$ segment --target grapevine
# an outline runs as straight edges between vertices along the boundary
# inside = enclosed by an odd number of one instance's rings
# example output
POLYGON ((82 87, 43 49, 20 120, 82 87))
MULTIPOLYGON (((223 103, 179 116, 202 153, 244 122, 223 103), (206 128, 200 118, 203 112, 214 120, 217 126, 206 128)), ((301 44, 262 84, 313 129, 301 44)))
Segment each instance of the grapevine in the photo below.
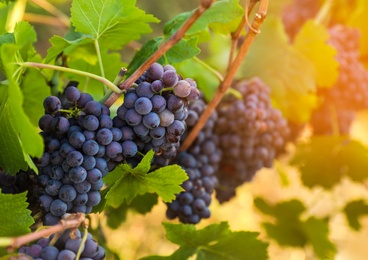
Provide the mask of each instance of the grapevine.
POLYGON ((368 213, 366 122, 368 99, 367 28, 365 24, 368 5, 362 0, 271 1, 265 0, 203 0, 163 5, 151 2, 107 0, 98 1, 0 0, 0 187, 0 259, 271 259, 282 258, 331 259, 336 258, 363 259, 367 254, 365 246, 359 246, 360 237, 368 229, 363 217, 368 213), (348 237, 356 247, 350 251, 348 237))

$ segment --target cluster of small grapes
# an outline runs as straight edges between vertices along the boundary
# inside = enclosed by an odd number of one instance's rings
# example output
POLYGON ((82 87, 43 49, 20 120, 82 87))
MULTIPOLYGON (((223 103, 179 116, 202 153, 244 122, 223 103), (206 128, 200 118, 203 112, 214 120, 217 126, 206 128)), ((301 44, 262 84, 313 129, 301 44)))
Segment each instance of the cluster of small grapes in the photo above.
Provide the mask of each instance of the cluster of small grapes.
MULTIPOLYGON (((189 179, 182 184, 183 192, 177 195, 175 200, 167 204, 166 217, 174 220, 177 216, 182 223, 196 224, 203 218, 210 218, 210 213, 209 206, 211 202, 211 196, 218 183, 215 173, 218 169, 218 165, 220 160, 221 154, 218 148, 218 140, 216 135, 214 135, 214 126, 217 119, 217 114, 215 110, 189 149, 185 152, 181 152, 178 157, 174 162, 182 167, 188 175, 189 179)), ((188 115, 186 122, 189 131, 195 125, 206 106, 203 100, 200 99, 190 104, 188 108, 188 115)))
POLYGON ((44 225, 52 225, 57 223, 66 212, 71 213, 78 212, 87 213, 91 212, 93 206, 97 205, 101 199, 99 191, 103 185, 102 178, 119 163, 123 160, 122 147, 119 142, 123 135, 121 129, 113 127, 113 123, 110 117, 109 108, 93 100, 92 96, 86 93, 81 93, 74 85, 68 85, 60 99, 55 96, 48 96, 44 101, 45 115, 40 118, 39 127, 44 131, 40 133, 44 139, 45 149, 43 156, 36 162, 40 173, 37 179, 38 185, 43 189, 43 193, 39 198, 40 209, 45 213, 44 220, 44 225))
POLYGON ((285 7, 282 13, 282 17, 285 28, 285 30, 292 40, 299 31, 303 25, 308 19, 312 19, 318 12, 320 5, 319 0, 294 0, 285 7))
POLYGON ((159 167, 167 165, 176 155, 178 147, 180 143, 181 136, 185 131, 186 127, 185 122, 188 112, 187 108, 189 101, 198 99, 199 93, 195 81, 191 79, 184 79, 176 73, 176 69, 170 65, 163 66, 158 63, 154 63, 137 82, 138 85, 129 89, 124 97, 124 103, 117 109, 117 115, 113 120, 114 126, 123 129, 123 136, 121 145, 123 148, 123 155, 127 157, 127 161, 133 164, 136 160, 141 158, 138 152, 145 154, 152 149, 156 152, 153 164, 159 167))
POLYGON ((53 245, 50 244, 53 238, 53 235, 48 238, 42 238, 35 243, 29 246, 22 246, 17 253, 26 255, 31 257, 36 260, 48 260, 52 259, 59 260, 75 260, 78 253, 79 248, 83 248, 79 259, 87 259, 100 260, 104 259, 105 255, 105 250, 95 241, 90 233, 88 233, 87 238, 82 245, 83 240, 82 239, 84 234, 77 229, 72 231, 71 230, 67 230, 57 239, 53 245))
POLYGON ((368 108, 368 72, 359 59, 359 31, 342 25, 334 25, 329 31, 331 37, 329 43, 337 50, 337 54, 336 58, 339 64, 339 77, 335 85, 328 89, 319 89, 318 93, 321 97, 323 102, 319 108, 315 111, 312 117, 311 123, 315 134, 333 134, 333 121, 338 126, 341 134, 345 134, 349 133, 350 127, 353 120, 355 112, 364 109, 368 108))
POLYGON ((287 122, 282 116, 281 112, 273 108, 270 103, 269 88, 259 78, 254 78, 248 81, 241 81, 235 87, 242 95, 243 99, 241 100, 231 96, 225 97, 218 107, 218 119, 215 126, 215 132, 219 137, 219 143, 222 154, 219 169, 217 173, 219 184, 216 190, 216 197, 221 203, 226 201, 235 196, 235 188, 246 182, 251 180, 257 171, 263 167, 271 167, 274 159, 278 152, 282 150, 289 133, 287 122))

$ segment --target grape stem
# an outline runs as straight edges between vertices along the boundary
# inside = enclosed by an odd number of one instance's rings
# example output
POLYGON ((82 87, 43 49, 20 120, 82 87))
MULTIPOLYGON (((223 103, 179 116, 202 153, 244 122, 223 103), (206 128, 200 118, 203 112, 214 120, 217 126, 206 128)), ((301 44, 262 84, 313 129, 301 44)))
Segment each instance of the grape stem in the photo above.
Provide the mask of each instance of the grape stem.
POLYGON ((77 213, 75 214, 71 214, 69 219, 61 220, 59 224, 54 225, 44 229, 39 230, 35 232, 24 235, 18 237, 6 238, 0 238, 0 246, 7 246, 10 252, 17 248, 21 247, 21 246, 29 243, 29 242, 37 240, 43 237, 47 237, 53 234, 61 232, 67 229, 71 229, 79 227, 83 223, 86 221, 84 213, 77 213))
MULTIPOLYGON (((231 47, 230 51, 229 60, 228 64, 230 65, 234 60, 237 48, 240 35, 244 29, 244 27, 247 23, 246 15, 248 15, 249 16, 255 5, 258 0, 252 0, 248 5, 248 0, 246 0, 245 5, 245 10, 246 14, 243 17, 236 31, 232 33, 231 34, 231 47)), ((230 66, 227 67, 230 68, 230 66)))
MULTIPOLYGON (((102 59, 101 52, 99 45, 98 39, 96 38, 94 42, 94 45, 96 50, 96 54, 98 59, 101 75, 104 79, 105 77, 105 73, 102 59)), ((106 86, 105 84, 104 86, 104 95, 108 90, 106 86)))
MULTIPOLYGON (((119 87, 124 92, 129 89, 136 80, 156 61, 163 55, 173 46, 180 40, 185 36, 185 34, 190 28, 212 4, 214 0, 202 0, 199 6, 185 22, 168 40, 144 62, 141 66, 124 81, 120 85, 119 83, 119 87)), ((103 103, 109 107, 118 99, 121 93, 113 93, 106 99, 107 100, 103 103)))
POLYGON ((233 62, 231 63, 223 81, 221 82, 215 95, 211 100, 196 124, 188 135, 184 142, 180 148, 181 151, 188 149, 197 136, 200 131, 208 120, 208 119, 219 103, 224 95, 230 87, 234 77, 240 67, 241 64, 249 50, 250 47, 256 36, 260 32, 259 30, 262 24, 266 17, 268 5, 268 0, 261 0, 257 11, 252 22, 251 27, 245 37, 244 41, 241 46, 233 62))
MULTIPOLYGON (((115 78, 113 82, 114 85, 118 85, 121 82, 127 71, 127 69, 125 68, 121 68, 118 74, 115 78)), ((113 93, 114 92, 109 89, 105 94, 103 98, 98 102, 103 103, 113 94, 113 93)))
POLYGON ((105 85, 111 90, 116 93, 122 94, 122 90, 118 88, 115 84, 103 77, 90 73, 87 72, 74 69, 67 68, 65 67, 52 65, 33 62, 19 62, 21 63, 16 63, 23 67, 37 68, 46 69, 51 69, 53 70, 65 72, 83 76, 94 79, 98 81, 99 81, 105 85))
POLYGON ((216 70, 203 61, 197 57, 193 57, 194 62, 195 61, 205 68, 215 76, 220 82, 224 80, 224 79, 220 72, 216 70))

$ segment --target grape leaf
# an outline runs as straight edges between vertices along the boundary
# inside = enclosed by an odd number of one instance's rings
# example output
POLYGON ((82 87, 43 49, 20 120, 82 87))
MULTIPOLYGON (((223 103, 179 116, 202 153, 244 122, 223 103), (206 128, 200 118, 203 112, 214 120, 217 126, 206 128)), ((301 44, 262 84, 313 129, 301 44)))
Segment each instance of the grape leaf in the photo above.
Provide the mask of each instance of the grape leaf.
POLYGON ((229 225, 225 222, 220 222, 222 223, 210 225, 200 230, 196 230, 195 225, 175 224, 163 223, 167 234, 167 239, 176 244, 180 245, 179 249, 169 256, 153 256, 142 258, 146 260, 163 259, 187 259, 196 254, 198 259, 267 259, 267 244, 257 239, 258 233, 252 232, 233 232, 229 229, 229 225))
MULTIPOLYGON (((127 75, 131 75, 140 65, 144 63, 144 61, 156 51, 163 40, 163 37, 156 37, 146 42, 134 56, 128 67, 127 75)), ((161 58, 157 60, 158 63, 163 64, 166 62, 162 56, 161 58)))
POLYGON ((0 215, 0 224, 1 222, 0 236, 6 237, 17 236, 25 234, 30 232, 29 227, 35 222, 31 216, 31 211, 27 209, 28 203, 26 202, 26 198, 27 192, 16 194, 16 195, 0 193, 0 211, 2 212, 0 215))
POLYGON ((317 100, 315 93, 316 87, 313 64, 301 53, 288 43, 288 38, 284 30, 281 19, 273 17, 267 17, 262 27, 262 33, 256 37, 239 72, 239 76, 244 78, 257 77, 261 78, 271 89, 271 96, 274 106, 282 111, 284 117, 294 122, 306 122, 309 118, 317 100))
POLYGON ((356 2, 356 6, 353 11, 352 13, 347 13, 349 18, 347 22, 347 25, 358 28, 360 32, 361 35, 360 40, 360 51, 363 56, 368 56, 368 29, 366 25, 367 23, 368 25, 368 16, 366 15, 368 11, 368 2, 365 0, 357 0, 356 2))
POLYGON ((365 201, 361 200, 353 200, 355 201, 351 201, 345 205, 343 212, 344 212, 349 224, 351 228, 357 231, 359 231, 360 230, 362 226, 359 222, 359 218, 363 215, 368 215, 368 205, 365 201))
MULTIPOLYGON (((193 25, 187 32, 186 35, 187 37, 205 30, 210 27, 219 33, 227 34, 235 30, 240 20, 244 14, 244 10, 239 4, 237 0, 224 0, 220 1, 216 1, 193 25)), ((164 35, 171 35, 177 31, 180 27, 190 16, 192 12, 188 12, 180 14, 165 24, 164 29, 164 35)))
MULTIPOLYGON (((160 58, 157 62, 164 64, 168 64, 177 63, 191 58, 199 54, 200 50, 197 46, 198 41, 197 37, 193 37, 187 40, 182 39, 176 44, 160 58)), ((127 76, 133 73, 148 57, 152 55, 165 40, 163 37, 157 37, 145 43, 140 50, 136 53, 128 67, 128 71, 127 76)))
POLYGON ((0 53, 6 66, 5 65, 5 70, 9 85, 7 86, 2 85, 3 90, 6 95, 4 95, 1 101, 0 120, 2 123, 0 126, 0 145, 2 148, 2 153, 0 153, 0 165, 9 173, 14 174, 21 169, 26 170, 28 165, 37 172, 37 169, 29 156, 37 157, 41 157, 43 153, 43 141, 37 130, 32 124, 30 120, 25 113, 23 109, 23 96, 17 83, 13 77, 16 68, 15 61, 18 49, 15 45, 5 44, 0 47, 0 53))
MULTIPOLYGON (((19 56, 17 61, 27 61, 36 54, 33 44, 36 40, 36 34, 32 26, 27 22, 22 21, 16 24, 14 29, 14 33, 7 33, 0 36, 0 46, 5 43, 13 43, 18 47, 17 52, 19 56)), ((4 67, 5 63, 1 57, 0 59, 0 70, 4 71, 4 67)))
POLYGON ((113 0, 103 0, 99 1, 87 0, 76 0, 72 2, 71 13, 71 20, 77 31, 86 34, 90 34, 93 38, 93 39, 98 41, 101 48, 118 49, 130 42, 130 41, 139 39, 141 34, 150 33, 151 29, 148 23, 153 22, 158 22, 159 20, 153 16, 145 14, 146 13, 135 6, 136 0, 130 0, 123 1, 113 0))
POLYGON ((110 228, 116 229, 125 221, 128 210, 133 210, 131 211, 137 212, 141 214, 145 214, 151 211, 153 207, 157 204, 158 200, 157 194, 148 193, 135 197, 129 205, 124 202, 116 209, 108 205, 105 207, 104 212, 107 217, 107 223, 110 228))
POLYGON ((335 58, 337 52, 332 46, 327 44, 327 40, 329 39, 329 34, 326 28, 320 24, 316 24, 313 20, 310 20, 305 23, 296 36, 294 40, 294 44, 295 48, 305 55, 313 64, 315 68, 316 75, 315 76, 316 81, 319 87, 331 87, 336 81, 338 77, 339 73, 338 68, 339 64, 335 58))
POLYGON ((91 64, 95 64, 97 61, 96 51, 94 47, 92 38, 88 35, 79 34, 79 38, 71 39, 67 39, 56 35, 49 39, 52 46, 47 50, 47 55, 45 58, 45 63, 48 63, 56 57, 62 52, 66 54, 66 55, 70 55, 73 59, 78 59, 80 58, 91 64))
POLYGON ((271 216, 275 218, 275 221, 262 223, 262 225, 265 229, 269 237, 275 239, 282 246, 304 247, 308 244, 311 244, 315 252, 321 259, 332 258, 336 252, 336 248, 328 239, 328 223, 324 220, 311 217, 305 220, 301 220, 301 215, 306 209, 300 200, 292 200, 279 203, 275 205, 270 205, 261 198, 256 198, 254 201, 254 205, 263 213, 271 216))
MULTIPOLYGON (((34 126, 38 126, 39 119, 44 113, 43 101, 46 97, 50 95, 50 87, 47 85, 45 80, 40 71, 30 68, 25 73, 20 85, 23 97, 24 97, 23 108, 24 111, 34 126)), ((41 62, 41 57, 38 55, 30 59, 30 61, 35 62, 41 62)))
POLYGON ((309 217, 308 219, 302 222, 302 228, 305 233, 307 238, 309 242, 312 246, 317 256, 321 259, 334 259, 334 255, 336 254, 336 248, 334 244, 330 241, 328 237, 329 231, 328 222, 322 219, 318 219, 314 217, 309 217))
POLYGON ((115 208, 122 204, 125 200, 127 204, 130 204, 135 197, 148 193, 157 193, 165 202, 169 202, 175 199, 175 195, 183 190, 181 186, 182 182, 188 179, 187 175, 181 167, 177 165, 172 165, 161 168, 149 173, 147 169, 154 155, 153 151, 146 154, 142 162, 134 169, 127 164, 125 164, 120 167, 122 171, 120 180, 119 178, 110 189, 106 195, 107 203, 115 208))
POLYGON ((351 140, 345 137, 319 136, 315 136, 307 143, 302 143, 297 146, 297 151, 290 163, 298 167, 302 174, 301 178, 304 184, 310 187, 320 185, 326 188, 332 188, 335 184, 339 182, 343 175, 349 175, 353 180, 360 181, 366 179, 368 175, 365 170, 368 168, 368 149, 357 141, 351 140))

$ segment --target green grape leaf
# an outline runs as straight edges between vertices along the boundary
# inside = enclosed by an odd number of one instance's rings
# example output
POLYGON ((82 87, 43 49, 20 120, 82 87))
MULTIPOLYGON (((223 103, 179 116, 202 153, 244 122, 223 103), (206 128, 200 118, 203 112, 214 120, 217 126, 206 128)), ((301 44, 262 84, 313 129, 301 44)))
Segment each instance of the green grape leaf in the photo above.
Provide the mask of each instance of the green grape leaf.
POLYGON ((329 240, 328 236, 329 232, 328 221, 327 221, 313 217, 309 217, 306 221, 302 222, 302 228, 309 242, 312 246, 316 255, 321 259, 334 259, 334 255, 336 254, 336 248, 334 244, 329 240))
POLYGON ((276 218, 276 224, 266 223, 268 222, 262 224, 269 236, 277 241, 281 245, 299 246, 302 247, 307 243, 307 239, 301 228, 301 223, 299 219, 300 216, 305 209, 304 205, 298 200, 293 200, 285 202, 280 203, 274 206, 268 204, 267 202, 260 198, 256 198, 254 201, 254 205, 263 213, 272 216, 276 218))
MULTIPOLYGON (((40 71, 31 68, 27 70, 22 79, 20 86, 24 100, 23 105, 23 109, 26 114, 34 126, 38 126, 39 119, 44 113, 43 101, 46 97, 50 95, 50 88, 47 84, 43 76, 40 71)), ((40 63, 42 59, 39 55, 37 55, 29 60, 33 62, 38 62, 40 63)))
MULTIPOLYGON (((197 46, 198 41, 197 37, 193 37, 189 39, 182 39, 176 44, 168 51, 166 52, 164 56, 160 58, 157 62, 164 64, 169 64, 181 62, 185 60, 189 59, 199 54, 200 50, 197 46)), ((152 55, 165 40, 165 39, 161 37, 157 37, 145 43, 142 47, 136 54, 129 65, 127 75, 129 75, 133 73, 148 57, 152 55)))
POLYGON ((134 198, 128 206, 125 201, 116 209, 110 206, 107 206, 104 211, 104 212, 107 217, 107 223, 110 228, 116 229, 125 221, 128 210, 131 210, 140 214, 145 214, 151 211, 154 206, 158 203, 158 198, 157 194, 148 193, 141 195, 134 198))
POLYGON ((329 38, 329 34, 326 28, 320 24, 316 24, 313 20, 308 20, 302 27, 298 33, 295 37, 293 46, 302 53, 312 62, 315 68, 316 75, 315 76, 316 81, 319 87, 327 88, 332 86, 337 80, 339 73, 338 68, 339 64, 335 58, 337 51, 330 45, 326 43, 329 38))
MULTIPOLYGON (((78 88, 83 92, 87 92, 93 96, 95 100, 101 99, 104 95, 103 88, 103 84, 100 82, 83 76, 72 74, 66 73, 67 79, 77 81, 79 82, 78 88)), ((119 53, 110 53, 102 52, 101 55, 105 73, 105 78, 113 81, 116 76, 119 72, 120 68, 124 66, 121 61, 119 53)), ((101 75, 100 67, 98 63, 92 65, 83 59, 78 59, 76 60, 72 59, 68 64, 70 68, 72 68, 92 73, 97 75, 101 75)))
POLYGON ((45 58, 45 63, 49 63, 51 61, 60 54, 63 53, 70 56, 74 59, 82 59, 91 64, 95 64, 97 61, 96 51, 93 44, 93 39, 88 35, 79 34, 78 38, 71 39, 67 39, 56 35, 49 39, 52 46, 47 50, 47 55, 45 58))
POLYGON ((120 168, 122 170, 121 177, 115 182, 106 195, 107 203, 115 208, 121 205, 125 200, 127 204, 130 204, 135 197, 148 193, 157 193, 162 198, 164 202, 169 202, 176 198, 174 195, 184 190, 180 186, 188 177, 184 170, 179 165, 172 165, 161 168, 149 173, 148 173, 146 165, 150 163, 155 152, 151 151, 145 155, 143 165, 142 163, 133 169, 127 164, 122 165, 120 168))
POLYGON ((116 49, 120 49, 120 48, 133 40, 139 39, 141 34, 150 33, 151 29, 148 23, 155 22, 159 22, 159 20, 153 16, 146 13, 135 6, 136 0, 130 0, 123 1, 113 0, 95 1, 91 0, 76 0, 72 2, 71 13, 71 20, 77 31, 82 33, 91 35, 93 39, 98 41, 101 48, 116 49))
POLYGON ((245 78, 258 77, 270 87, 271 91, 271 96, 273 104, 276 108, 280 109, 284 116, 291 121, 298 123, 306 122, 310 116, 317 103, 317 98, 315 94, 316 89, 315 76, 315 70, 312 62, 307 59, 304 54, 300 53, 296 48, 289 44, 289 39, 285 32, 280 18, 272 17, 267 17, 262 27, 262 33, 256 37, 239 72, 240 77, 245 78))
POLYGON ((275 205, 270 205, 261 198, 255 198, 254 204, 258 210, 265 214, 269 215, 275 218, 275 220, 271 222, 265 222, 261 224, 265 229, 269 237, 276 240, 280 245, 298 247, 304 247, 308 244, 312 246, 316 254, 322 259, 332 259, 337 250, 334 245, 328 238, 329 231, 328 226, 328 222, 322 219, 318 219, 314 217, 311 217, 305 220, 301 220, 301 216, 306 209, 302 202, 298 200, 292 200, 279 203, 275 205))
POLYGON ((346 204, 343 210, 350 226, 354 230, 358 231, 360 230, 362 226, 359 222, 359 218, 364 215, 368 215, 368 205, 365 201, 361 200, 354 200, 346 204))
MULTIPOLYGON (((146 59, 150 56, 158 49, 159 45, 163 42, 163 38, 161 37, 156 37, 152 39, 143 44, 143 45, 140 49, 134 56, 128 67, 128 70, 126 74, 128 76, 132 74, 139 66, 143 64, 146 59)), ((163 57, 162 57, 156 61, 161 64, 165 63, 165 61, 163 57)))
POLYGON ((368 149, 357 141, 351 140, 345 137, 321 136, 315 136, 307 143, 301 143, 297 146, 297 150, 295 155, 290 162, 293 165, 298 167, 302 175, 301 178, 304 184, 309 187, 320 185, 326 188, 331 188, 340 181, 343 175, 349 175, 353 180, 360 181, 366 179, 368 175, 365 170, 368 166, 368 149))
MULTIPOLYGON (((17 50, 17 57, 16 61, 27 61, 36 54, 33 44, 37 39, 36 37, 36 33, 31 25, 27 22, 22 21, 16 24, 15 28, 13 33, 7 33, 0 36, 0 45, 7 43, 12 43, 16 45, 18 49, 17 50)), ((0 70, 4 72, 5 70, 4 66, 7 63, 3 61, 3 58, 0 58, 0 70)))
POLYGON ((31 211, 27 209, 28 205, 26 201, 27 192, 16 194, 16 195, 0 193, 0 212, 1 210, 0 219, 1 226, 0 233, 0 237, 9 237, 22 235, 30 232, 30 226, 35 222, 31 216, 31 211))
POLYGON ((19 86, 13 77, 16 69, 15 60, 18 50, 17 46, 9 44, 3 44, 0 48, 0 53, 5 64, 6 64, 5 69, 9 84, 8 86, 3 85, 1 86, 3 94, 0 103, 0 120, 2 123, 0 126, 0 146, 2 147, 2 151, 0 154, 0 165, 9 173, 14 174, 21 169, 26 170, 28 165, 37 172, 37 169, 29 156, 37 157, 41 157, 43 153, 43 141, 37 130, 30 121, 23 109, 23 97, 19 86))
POLYGON ((146 260, 165 259, 187 259, 194 255, 197 255, 197 259, 267 259, 267 244, 257 239, 259 233, 253 232, 233 232, 229 229, 229 225, 225 222, 220 222, 222 223, 210 225, 200 230, 196 230, 195 225, 175 224, 163 223, 167 234, 166 235, 167 239, 176 244, 180 245, 179 249, 169 256, 153 256, 142 258, 146 260))
POLYGON ((197 37, 193 37, 187 40, 185 39, 180 40, 177 44, 176 44, 168 51, 165 53, 164 58, 166 59, 166 63, 173 64, 171 63, 181 62, 181 61, 189 59, 196 56, 196 55, 200 53, 200 50, 197 46, 198 41, 197 37))
MULTIPOLYGON (((239 4, 237 0, 223 0, 221 1, 217 1, 195 22, 191 28, 187 31, 186 36, 191 36, 191 35, 200 33, 210 27, 215 31, 219 33, 227 34, 235 30, 240 20, 244 14, 244 10, 239 4)), ((178 15, 170 21, 165 24, 164 29, 164 35, 171 35, 177 31, 180 27, 190 16, 192 12, 187 12, 178 15)))
POLYGON ((358 28, 361 36, 360 39, 360 52, 364 57, 368 57, 368 30, 367 26, 365 26, 368 22, 368 16, 366 15, 368 11, 368 2, 364 0, 357 0, 356 2, 356 6, 352 12, 347 13, 348 20, 346 21, 347 25, 357 28, 358 28))

